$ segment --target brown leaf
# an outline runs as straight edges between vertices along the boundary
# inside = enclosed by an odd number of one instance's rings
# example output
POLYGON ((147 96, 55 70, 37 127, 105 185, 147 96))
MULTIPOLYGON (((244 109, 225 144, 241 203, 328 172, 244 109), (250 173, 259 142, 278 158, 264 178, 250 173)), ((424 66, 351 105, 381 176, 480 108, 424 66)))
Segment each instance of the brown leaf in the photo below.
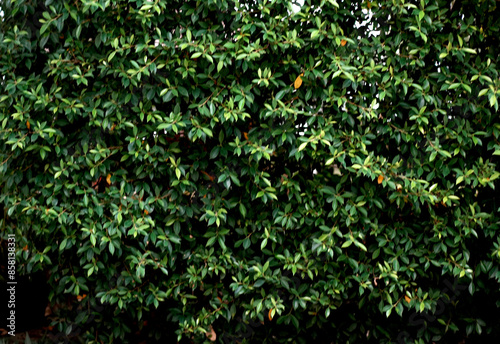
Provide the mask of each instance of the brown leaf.
POLYGON ((384 176, 383 175, 379 175, 378 178, 378 184, 381 184, 383 182, 384 178, 384 176))
POLYGON ((98 184, 102 181, 102 177, 99 177, 98 180, 92 183, 92 188, 96 189, 96 191, 99 185, 98 184))
POLYGON ((342 39, 341 42, 341 46, 345 46, 347 42, 346 40, 342 39))
POLYGON ((212 326, 210 326, 210 331, 206 333, 206 337, 211 341, 215 341, 217 337, 215 332, 212 326))
POLYGON ((216 177, 212 175, 203 170, 201 170, 201 174, 202 173, 207 176, 210 180, 212 182, 213 182, 215 178, 216 177))

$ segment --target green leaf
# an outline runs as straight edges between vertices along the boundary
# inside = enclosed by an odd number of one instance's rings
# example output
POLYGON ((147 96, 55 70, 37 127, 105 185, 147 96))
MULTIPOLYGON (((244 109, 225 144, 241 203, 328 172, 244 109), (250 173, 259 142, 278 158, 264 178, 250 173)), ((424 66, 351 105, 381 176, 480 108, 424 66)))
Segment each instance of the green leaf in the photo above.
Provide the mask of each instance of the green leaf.
POLYGON ((489 90, 488 88, 484 88, 486 89, 482 89, 479 93, 478 96, 482 96, 486 94, 489 90))
POLYGON ((418 17, 419 17, 419 21, 420 21, 424 18, 425 14, 425 13, 424 11, 420 11, 418 17))
POLYGON ((220 148, 221 147, 218 146, 214 147, 210 153, 209 157, 211 158, 209 159, 215 159, 219 154, 220 148))
POLYGON ((63 251, 66 247, 67 243, 67 239, 65 239, 67 238, 63 239, 59 246, 59 251, 63 251))
POLYGON ((178 87, 178 92, 182 95, 186 97, 190 96, 189 95, 187 90, 185 90, 187 89, 181 86, 178 87))
POLYGON ((430 162, 434 161, 437 155, 437 151, 433 151, 430 155, 429 158, 429 162, 430 162))
POLYGON ((355 241, 354 244, 362 250, 366 252, 367 250, 366 246, 363 244, 359 242, 355 241))
POLYGON ((261 250, 262 250, 266 247, 267 243, 267 238, 264 238, 261 244, 261 250))
POLYGON ((345 242, 344 243, 341 247, 344 248, 346 248, 352 245, 353 242, 349 240, 345 242))
POLYGON ((477 54, 477 53, 474 49, 466 48, 462 48, 461 50, 471 54, 477 54))
POLYGON ((78 25, 75 31, 75 36, 78 40, 81 34, 82 28, 82 26, 81 25, 78 25))
POLYGON ((465 88, 463 89, 470 93, 472 93, 472 90, 470 86, 466 84, 462 84, 462 86, 461 84, 462 88, 465 88))
POLYGON ((489 100, 490 102, 490 106, 493 107, 497 104, 497 99, 495 95, 493 94, 492 94, 489 100))
POLYGON ((41 26, 40 31, 40 36, 47 30, 51 22, 50 21, 45 23, 41 26))
POLYGON ((299 146, 298 151, 300 151, 304 150, 307 145, 308 142, 306 142, 308 141, 304 142, 299 146))
POLYGON ((243 203, 240 203, 239 205, 239 209, 241 214, 244 218, 246 217, 247 213, 246 209, 243 203))

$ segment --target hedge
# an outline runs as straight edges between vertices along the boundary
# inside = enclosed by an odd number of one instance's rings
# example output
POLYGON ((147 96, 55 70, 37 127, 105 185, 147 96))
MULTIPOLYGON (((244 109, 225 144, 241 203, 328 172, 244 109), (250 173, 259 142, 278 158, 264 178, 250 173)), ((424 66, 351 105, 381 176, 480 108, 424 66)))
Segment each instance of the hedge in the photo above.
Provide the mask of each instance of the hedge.
POLYGON ((494 0, 356 0, 288 1, 284 0, 128 1, 94 0, 70 1, 2 0, 1 4, 0 41, 0 201, 3 207, 2 243, 14 232, 18 275, 45 272, 49 281, 53 331, 51 340, 94 343, 174 342, 353 343, 431 343, 500 339, 500 206, 496 190, 499 186, 499 29, 498 2, 494 0))

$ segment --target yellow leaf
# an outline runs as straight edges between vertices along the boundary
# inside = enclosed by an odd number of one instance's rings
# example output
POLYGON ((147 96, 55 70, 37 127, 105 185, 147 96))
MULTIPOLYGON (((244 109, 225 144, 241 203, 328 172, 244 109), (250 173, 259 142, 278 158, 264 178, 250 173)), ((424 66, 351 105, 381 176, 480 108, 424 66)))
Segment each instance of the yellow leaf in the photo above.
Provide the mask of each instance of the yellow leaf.
POLYGON ((411 299, 406 295, 405 296, 405 301, 408 303, 410 303, 411 299))
POLYGON ((347 42, 346 40, 342 39, 341 42, 341 46, 345 46, 347 42))
POLYGON ((301 76, 303 76, 303 73, 301 73, 296 79, 294 82, 294 86, 296 90, 297 89, 302 85, 302 81, 301 76))
POLYGON ((106 180, 108 185, 112 184, 111 183, 111 174, 108 174, 106 180))
POLYGON ((30 130, 30 124, 29 119, 26 123, 27 129, 30 130))
POLYGON ((384 178, 384 176, 383 175, 379 175, 378 178, 378 184, 381 184, 383 182, 384 178))

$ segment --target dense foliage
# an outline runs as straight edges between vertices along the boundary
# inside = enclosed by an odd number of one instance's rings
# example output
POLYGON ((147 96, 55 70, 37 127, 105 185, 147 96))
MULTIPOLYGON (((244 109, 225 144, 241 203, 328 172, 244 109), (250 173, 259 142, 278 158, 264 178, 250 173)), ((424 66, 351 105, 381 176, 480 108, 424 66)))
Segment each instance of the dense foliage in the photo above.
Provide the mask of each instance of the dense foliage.
POLYGON ((2 237, 15 232, 19 274, 46 271, 51 289, 50 302, 55 305, 54 332, 83 342, 126 343, 146 337, 183 342, 311 342, 325 343, 454 342, 483 335, 499 340, 500 274, 499 200, 495 190, 499 187, 500 123, 498 114, 500 22, 496 0, 384 0, 373 2, 356 0, 290 1, 283 0, 131 1, 95 0, 69 1, 3 0, 0 36, 0 167, 1 203, 3 207, 2 237))

